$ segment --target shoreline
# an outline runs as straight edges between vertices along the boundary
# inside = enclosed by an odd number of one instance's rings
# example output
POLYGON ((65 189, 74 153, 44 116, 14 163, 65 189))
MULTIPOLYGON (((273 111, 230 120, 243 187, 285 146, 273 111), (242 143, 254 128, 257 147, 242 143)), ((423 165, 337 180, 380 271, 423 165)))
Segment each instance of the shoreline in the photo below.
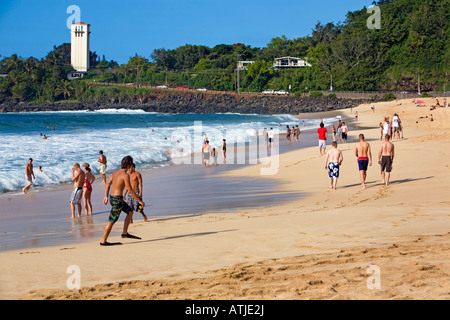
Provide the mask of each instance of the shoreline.
MULTIPOLYGON (((369 169, 367 190, 361 191, 353 156, 354 142, 342 147, 344 154, 343 172, 335 192, 328 190, 328 179, 316 146, 280 154, 280 171, 276 176, 267 178, 283 181, 278 193, 295 190, 306 195, 300 200, 269 207, 217 214, 214 210, 200 216, 147 224, 137 223, 134 227, 151 240, 130 242, 110 250, 101 249, 94 242, 78 244, 72 248, 44 248, 21 254, 17 251, 0 253, 4 270, 18 270, 35 262, 38 281, 19 271, 7 279, 2 275, 1 282, 5 282, 6 292, 0 292, 0 296, 34 299, 125 299, 130 296, 123 290, 135 291, 138 284, 140 293, 133 298, 206 299, 235 299, 300 299, 304 298, 391 299, 448 298, 449 261, 445 254, 449 227, 448 209, 450 204, 444 195, 449 186, 449 151, 441 146, 449 132, 448 109, 433 110, 434 122, 424 120, 431 111, 417 108, 404 100, 400 106, 398 102, 378 104, 373 114, 368 104, 357 108, 360 118, 358 124, 372 145, 374 158, 379 146, 377 123, 395 110, 405 123, 405 139, 394 141, 398 148, 391 186, 387 188, 381 186, 377 165, 369 169), (267 269, 277 270, 288 267, 297 278, 309 281, 322 290, 313 291, 297 284, 298 293, 291 287, 279 286, 279 278, 267 276, 267 269), (370 262, 379 265, 385 277, 381 291, 370 291, 366 287, 365 265, 370 262), (221 288, 228 285, 226 279, 249 267, 253 268, 257 276, 237 284, 240 293, 224 295, 221 288), (64 290, 67 277, 63 270, 70 264, 78 264, 83 273, 82 291, 64 290), (305 270, 290 269, 290 262, 298 263, 309 257, 321 266, 321 270, 309 264, 305 270), (214 280, 207 289, 188 285, 190 281, 204 277, 214 280), (136 254, 131 271, 120 268, 120 261, 127 261, 136 254), (426 239, 424 248, 432 248, 432 258, 416 244, 419 238, 426 239), (340 274, 347 265, 355 267, 350 273, 340 274), (152 279, 162 285, 158 289, 148 285, 152 279), (410 270, 415 259, 419 259, 419 269, 410 270), (363 251, 372 252, 378 246, 378 255, 366 255, 363 251), (342 269, 328 273, 320 272, 329 268, 335 270, 337 265, 342 269), (170 288, 174 295, 165 295, 160 291, 170 288), (336 252, 348 255, 341 263, 336 252), (51 257, 57 257, 57 266, 49 264, 51 257), (257 288, 260 278, 266 290, 257 288), (391 247, 400 248, 386 252, 391 247), (113 281, 122 281, 119 286, 113 281), (413 252, 423 252, 422 256, 413 252), (422 148, 416 149, 419 142, 422 148), (88 289, 97 285, 95 290, 88 289)), ((226 172, 229 177, 255 177, 259 175, 260 164, 226 172)))

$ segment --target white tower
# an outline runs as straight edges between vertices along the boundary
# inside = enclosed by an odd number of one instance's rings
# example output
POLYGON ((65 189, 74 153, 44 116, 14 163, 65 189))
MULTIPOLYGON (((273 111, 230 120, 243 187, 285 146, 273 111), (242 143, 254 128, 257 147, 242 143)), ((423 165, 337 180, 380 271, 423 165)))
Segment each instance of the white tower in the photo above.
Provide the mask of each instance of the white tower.
POLYGON ((71 62, 72 66, 76 71, 81 72, 87 72, 90 66, 90 25, 86 23, 82 22, 78 22, 71 25, 71 62))

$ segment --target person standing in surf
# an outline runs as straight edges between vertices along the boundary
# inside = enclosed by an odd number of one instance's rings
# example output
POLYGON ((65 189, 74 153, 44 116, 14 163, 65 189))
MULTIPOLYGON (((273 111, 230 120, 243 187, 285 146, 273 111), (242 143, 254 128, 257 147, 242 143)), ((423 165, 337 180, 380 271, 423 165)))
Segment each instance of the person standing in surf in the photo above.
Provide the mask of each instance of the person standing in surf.
POLYGON ((32 184, 32 179, 36 179, 34 174, 33 167, 33 163, 32 165, 33 159, 31 158, 29 158, 29 160, 27 164, 25 166, 25 175, 27 182, 27 184, 22 190, 26 195, 32 184))
POLYGON ((72 194, 70 198, 70 203, 72 218, 76 217, 75 216, 75 205, 77 205, 78 209, 78 217, 82 216, 81 215, 81 201, 83 194, 83 187, 85 180, 85 174, 83 170, 82 171, 79 163, 74 163, 73 167, 72 168, 72 181, 74 181, 74 188, 72 194))
POLYGON ((222 146, 222 147, 223 163, 226 164, 226 154, 227 148, 226 139, 223 139, 222 146))
POLYGON ((102 150, 100 150, 99 153, 100 156, 98 160, 97 160, 100 164, 100 173, 103 181, 101 182, 104 184, 106 184, 106 175, 107 159, 104 155, 102 150))
POLYGON ((85 214, 88 215, 92 215, 92 204, 91 200, 92 190, 93 190, 92 185, 95 180, 95 176, 91 173, 91 171, 89 163, 83 163, 83 168, 85 172, 85 179, 83 187, 83 202, 85 210, 85 214))

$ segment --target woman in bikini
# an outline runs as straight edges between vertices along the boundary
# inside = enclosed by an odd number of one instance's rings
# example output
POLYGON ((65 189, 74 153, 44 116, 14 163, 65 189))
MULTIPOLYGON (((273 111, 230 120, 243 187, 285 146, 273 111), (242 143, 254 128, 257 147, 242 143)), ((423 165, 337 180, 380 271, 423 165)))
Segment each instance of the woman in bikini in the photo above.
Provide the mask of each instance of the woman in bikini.
POLYGON ((90 165, 86 163, 82 165, 85 170, 85 179, 83 187, 83 201, 86 215, 92 215, 92 205, 91 200, 92 188, 92 184, 95 180, 95 176, 91 173, 90 165))

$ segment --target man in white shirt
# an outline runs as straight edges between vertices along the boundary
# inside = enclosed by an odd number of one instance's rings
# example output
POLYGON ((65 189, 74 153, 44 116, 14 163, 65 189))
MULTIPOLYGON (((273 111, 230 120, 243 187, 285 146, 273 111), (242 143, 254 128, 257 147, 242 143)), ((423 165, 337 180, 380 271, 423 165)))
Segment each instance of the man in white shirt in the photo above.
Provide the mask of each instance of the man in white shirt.
POLYGON ((397 136, 397 139, 400 139, 400 132, 399 128, 400 120, 397 114, 395 112, 394 114, 391 121, 392 129, 393 138, 395 139, 397 136))

